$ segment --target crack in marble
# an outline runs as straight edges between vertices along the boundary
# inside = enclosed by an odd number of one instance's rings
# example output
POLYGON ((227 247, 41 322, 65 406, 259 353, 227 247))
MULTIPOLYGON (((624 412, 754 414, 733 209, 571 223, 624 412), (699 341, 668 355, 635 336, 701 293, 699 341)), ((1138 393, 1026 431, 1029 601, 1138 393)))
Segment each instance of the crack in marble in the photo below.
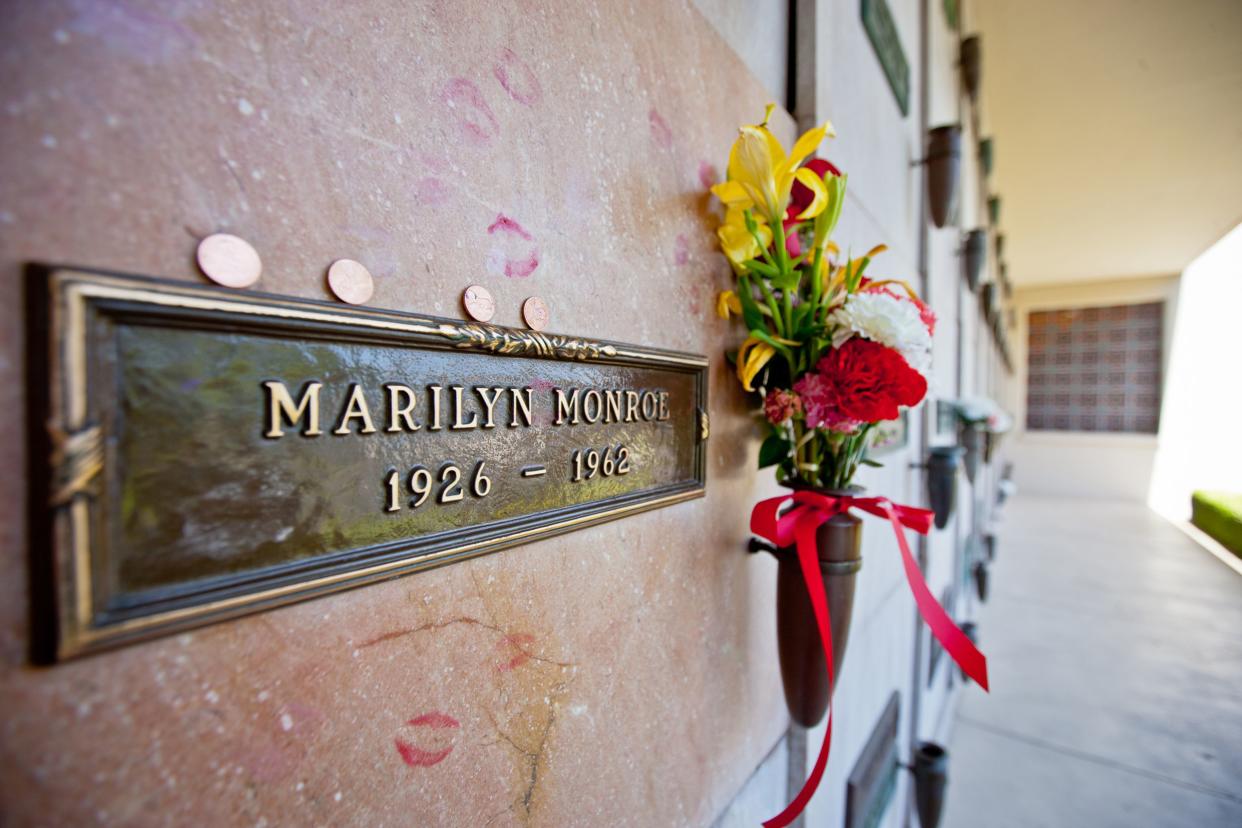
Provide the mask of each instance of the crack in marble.
POLYGON ((458 624, 468 624, 497 633, 515 649, 533 661, 537 661, 564 668, 576 667, 574 663, 558 661, 533 653, 514 640, 515 634, 509 632, 502 627, 468 616, 462 616, 443 621, 431 622, 415 627, 390 631, 368 640, 358 645, 358 649, 366 649, 384 642, 427 631, 441 629, 458 624))

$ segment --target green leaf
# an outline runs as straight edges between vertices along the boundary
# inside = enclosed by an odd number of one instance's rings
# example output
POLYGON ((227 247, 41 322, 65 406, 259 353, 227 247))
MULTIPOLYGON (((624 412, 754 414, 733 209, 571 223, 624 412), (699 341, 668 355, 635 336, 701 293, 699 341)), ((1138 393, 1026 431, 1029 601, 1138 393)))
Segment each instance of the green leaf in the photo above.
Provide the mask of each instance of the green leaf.
POLYGON ((791 270, 783 273, 778 272, 769 278, 773 286, 787 292, 796 292, 799 286, 801 279, 801 273, 797 270, 791 270))
POLYGON ((762 314, 759 310, 753 296, 750 281, 744 277, 739 280, 739 288, 736 293, 742 306, 742 312, 743 319, 748 329, 752 330, 765 327, 762 314))
POLYGON ((748 270, 772 278, 778 274, 778 269, 774 266, 766 264, 756 259, 753 259, 746 262, 743 266, 748 270))
POLYGON ((805 339, 804 333, 810 332, 803 329, 808 327, 807 322, 808 316, 814 309, 812 305, 808 302, 804 302, 795 308, 794 307, 792 320, 795 337, 789 337, 792 338, 805 339))
POLYGON ((778 464, 788 456, 792 445, 778 433, 772 433, 761 445, 759 453, 759 469, 778 464))
POLYGON ((831 236, 841 214, 845 198, 847 176, 832 176, 825 181, 828 193, 828 202, 824 209, 815 219, 815 237, 826 242, 831 236))
POLYGON ((788 361, 792 362, 792 353, 789 349, 789 346, 784 345, 779 342, 763 329, 751 328, 750 333, 757 338, 773 347, 778 352, 782 354, 788 361))
POLYGON ((876 461, 869 458, 864 458, 859 462, 863 465, 880 468, 884 467, 884 464, 876 461))

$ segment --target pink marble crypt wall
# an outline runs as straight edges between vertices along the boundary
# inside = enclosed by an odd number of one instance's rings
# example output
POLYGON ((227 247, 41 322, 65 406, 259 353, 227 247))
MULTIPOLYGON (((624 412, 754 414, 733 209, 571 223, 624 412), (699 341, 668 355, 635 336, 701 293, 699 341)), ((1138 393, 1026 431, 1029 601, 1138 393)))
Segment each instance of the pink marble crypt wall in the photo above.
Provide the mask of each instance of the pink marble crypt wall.
MULTIPOLYGON (((713 315, 713 297, 730 279, 715 246, 706 186, 718 177, 736 126, 760 116, 766 95, 688 2, 260 2, 59 0, 8 4, 0 40, 0 403, 6 434, 0 453, 0 820, 9 825, 310 825, 703 824, 719 813, 786 727, 773 646, 774 564, 742 555, 747 509, 769 483, 756 484, 754 431, 721 352, 737 331, 713 315), (199 282, 192 255, 199 238, 219 230, 238 234, 257 246, 266 266, 259 290, 324 300, 326 266, 340 256, 361 260, 377 277, 372 306, 457 316, 460 290, 476 281, 496 294, 499 324, 518 325, 520 302, 533 293, 549 300, 554 330, 710 354, 712 426, 707 498, 416 575, 46 668, 28 664, 26 477, 21 266, 28 261, 67 263, 199 282)), ((792 123, 783 113, 776 127, 788 139, 792 123)))

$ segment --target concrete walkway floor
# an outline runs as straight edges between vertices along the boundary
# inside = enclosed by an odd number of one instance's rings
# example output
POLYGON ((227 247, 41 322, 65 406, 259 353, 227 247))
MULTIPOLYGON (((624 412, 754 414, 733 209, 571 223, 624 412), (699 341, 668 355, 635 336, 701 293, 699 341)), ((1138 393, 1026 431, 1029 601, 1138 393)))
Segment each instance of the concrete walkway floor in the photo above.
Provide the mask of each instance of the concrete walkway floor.
POLYGON ((1242 827, 1242 577, 1160 518, 1139 504, 1045 499, 1019 495, 1009 504, 1000 529, 989 602, 979 614, 981 643, 989 658, 992 693, 965 692, 953 731, 945 828, 1088 828, 1242 827))

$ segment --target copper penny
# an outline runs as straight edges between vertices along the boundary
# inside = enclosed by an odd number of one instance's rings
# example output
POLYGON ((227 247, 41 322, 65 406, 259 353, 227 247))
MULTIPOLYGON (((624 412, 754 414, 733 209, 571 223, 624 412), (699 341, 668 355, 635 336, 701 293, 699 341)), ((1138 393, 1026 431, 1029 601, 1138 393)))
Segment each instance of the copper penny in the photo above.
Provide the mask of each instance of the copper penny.
POLYGON ((495 302, 490 292, 484 287, 477 285, 470 285, 463 293, 463 303, 470 317, 481 322, 487 322, 493 318, 495 311, 495 302))
POLYGON ((365 266, 353 259, 339 259, 330 266, 328 272, 328 285, 339 300, 351 304, 363 304, 371 299, 374 288, 373 277, 365 266))
POLYGON ((199 243, 196 256, 198 264, 204 275, 216 283, 227 287, 240 288, 249 287, 259 280, 262 270, 262 264, 256 249, 246 241, 234 235, 219 232, 205 238, 199 243))
POLYGON ((528 326, 535 331, 541 331, 546 328, 550 320, 550 312, 545 302, 540 297, 529 297, 524 303, 522 308, 523 316, 528 326))

